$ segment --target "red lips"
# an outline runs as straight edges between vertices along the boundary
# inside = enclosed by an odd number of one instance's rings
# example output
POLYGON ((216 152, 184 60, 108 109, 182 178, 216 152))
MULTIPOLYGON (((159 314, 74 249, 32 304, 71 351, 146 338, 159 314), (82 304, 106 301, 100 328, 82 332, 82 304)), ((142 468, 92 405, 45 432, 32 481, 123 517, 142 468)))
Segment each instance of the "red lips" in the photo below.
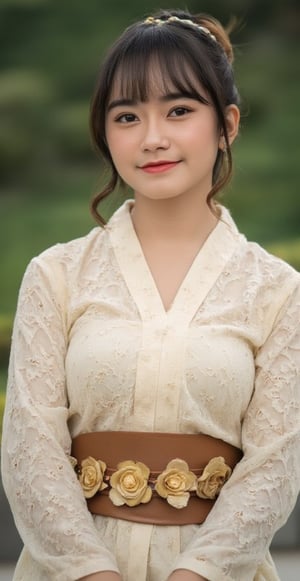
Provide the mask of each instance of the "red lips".
POLYGON ((155 162, 150 162, 139 168, 148 173, 159 173, 167 171, 173 168, 177 165, 178 165, 179 161, 172 161, 163 160, 155 162))

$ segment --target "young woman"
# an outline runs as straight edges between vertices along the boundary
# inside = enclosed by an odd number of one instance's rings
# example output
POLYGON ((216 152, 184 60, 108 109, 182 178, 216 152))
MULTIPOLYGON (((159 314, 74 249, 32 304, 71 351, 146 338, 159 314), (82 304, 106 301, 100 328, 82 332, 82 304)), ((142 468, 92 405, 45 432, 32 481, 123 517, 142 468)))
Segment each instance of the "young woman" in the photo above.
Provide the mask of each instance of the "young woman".
POLYGON ((14 329, 3 437, 2 478, 24 546, 16 571, 14 581, 76 581, 274 581, 279 579, 268 551, 274 532, 285 522, 295 503, 299 487, 300 394, 299 383, 300 328, 300 277, 297 271, 241 236, 228 211, 213 199, 228 181, 231 171, 231 147, 239 128, 239 98, 232 72, 232 49, 227 34, 218 22, 207 16, 172 11, 160 13, 128 28, 108 53, 101 71, 91 110, 91 127, 95 144, 111 166, 111 183, 93 200, 92 213, 102 225, 97 204, 122 181, 133 189, 135 199, 125 202, 103 228, 96 227, 86 237, 52 247, 31 262, 22 282, 14 329))

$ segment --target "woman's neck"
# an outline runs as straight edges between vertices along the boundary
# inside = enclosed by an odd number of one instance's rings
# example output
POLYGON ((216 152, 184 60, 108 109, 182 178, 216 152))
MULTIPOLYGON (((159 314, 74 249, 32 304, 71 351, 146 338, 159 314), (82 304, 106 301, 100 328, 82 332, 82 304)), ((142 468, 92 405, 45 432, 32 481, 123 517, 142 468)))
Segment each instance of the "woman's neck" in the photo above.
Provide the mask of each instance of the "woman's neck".
POLYGON ((205 200, 200 199, 194 200, 192 204, 182 196, 170 199, 155 200, 140 196, 136 196, 135 203, 132 210, 132 221, 137 234, 140 240, 154 239, 169 242, 175 241, 183 243, 198 242, 200 247, 217 224, 218 218, 210 208, 205 200))

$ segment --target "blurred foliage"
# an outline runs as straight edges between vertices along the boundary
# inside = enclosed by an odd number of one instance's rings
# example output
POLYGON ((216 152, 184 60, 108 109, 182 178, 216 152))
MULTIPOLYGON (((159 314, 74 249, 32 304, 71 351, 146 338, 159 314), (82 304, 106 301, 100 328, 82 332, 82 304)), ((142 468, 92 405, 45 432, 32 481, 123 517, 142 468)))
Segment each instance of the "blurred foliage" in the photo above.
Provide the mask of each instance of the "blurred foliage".
MULTIPOLYGON (((101 164, 92 152, 88 130, 89 103, 95 82, 97 70, 104 51, 126 26, 157 9, 157 1, 90 0, 86 4, 79 0, 54 2, 49 0, 0 0, 0 30, 1 40, 0 63, 0 200, 1 222, 0 237, 1 261, 0 296, 0 434, 6 381, 6 370, 17 292, 24 269, 30 258, 52 244, 85 234, 93 225, 88 211, 89 197, 100 187, 105 177, 101 164)), ((235 176, 225 199, 242 231, 300 270, 300 253, 299 144, 300 124, 299 109, 300 87, 300 6, 298 0, 221 0, 190 0, 187 5, 191 12, 209 12, 226 24, 234 14, 239 23, 232 37, 236 50, 235 72, 242 97, 242 120, 240 136, 234 148, 235 176)), ((117 193, 104 203, 103 213, 108 218, 124 195, 117 193)), ((187 2, 176 0, 176 7, 185 9, 187 2)), ((158 6, 169 8, 170 1, 161 1, 158 6)))
MULTIPOLYGON (((7 315, 0 315, 0 368, 5 366, 8 360, 12 331, 12 327, 13 321, 11 316, 7 315)), ((0 383, 0 392, 2 387, 0 383)))
MULTIPOLYGON (((17 293, 23 271, 30 258, 48 246, 86 233, 93 225, 88 210, 89 197, 101 186, 104 178, 102 165, 92 151, 88 129, 88 110, 99 64, 105 50, 126 26, 157 8, 158 1, 89 0, 86 4, 79 0, 54 2, 49 0, 0 0, 0 28, 1 40, 0 63, 0 207, 1 215, 0 244, 1 250, 0 313, 11 315, 15 309, 17 293)), ((240 227, 249 237, 280 252, 299 269, 299 249, 298 244, 300 216, 299 184, 300 124, 299 110, 300 64, 300 6, 297 0, 226 0, 190 0, 187 5, 192 12, 210 12, 226 24, 234 14, 240 22, 232 36, 236 49, 235 72, 243 100, 243 113, 240 136, 234 148, 235 176, 225 199, 240 227)), ((104 208, 108 217, 119 200, 116 195, 104 208)), ((176 0, 176 7, 185 9, 186 1, 176 0)), ((160 1, 160 7, 170 7, 170 1, 160 1)))
POLYGON ((1 444, 2 427, 3 419, 3 415, 5 403, 5 393, 0 391, 0 442, 1 444))
MULTIPOLYGON (((171 1, 146 0, 90 0, 84 3, 80 0, 0 0, 0 207, 1 219, 0 238, 1 260, 0 295, 0 433, 1 437, 7 361, 11 337, 12 321, 22 274, 30 258, 52 244, 85 234, 93 225, 88 210, 90 196, 100 187, 105 177, 102 166, 92 151, 88 131, 89 103, 101 58, 106 49, 125 27, 160 7, 170 8, 171 1)), ((300 0, 182 0, 176 0, 175 7, 196 12, 209 12, 226 24, 234 14, 239 23, 232 36, 236 51, 235 71, 242 98, 242 121, 240 135, 234 147, 235 177, 224 198, 242 231, 300 270, 300 199, 299 195, 300 167, 300 120, 299 111, 300 89, 300 0)), ((118 193, 105 202, 102 213, 108 217, 124 196, 118 193)))
POLYGON ((291 264, 300 272, 300 237, 296 239, 286 242, 278 242, 267 246, 267 250, 276 256, 282 259, 291 264))

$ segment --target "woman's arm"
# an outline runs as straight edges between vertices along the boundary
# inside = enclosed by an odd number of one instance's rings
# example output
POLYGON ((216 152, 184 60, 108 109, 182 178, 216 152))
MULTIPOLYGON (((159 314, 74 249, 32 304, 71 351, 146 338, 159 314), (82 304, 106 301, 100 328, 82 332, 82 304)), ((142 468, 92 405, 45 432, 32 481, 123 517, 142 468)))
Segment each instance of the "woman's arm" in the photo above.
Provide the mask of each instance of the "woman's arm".
POLYGON ((65 359, 68 337, 65 321, 66 317, 67 291, 65 277, 60 258, 51 250, 31 263, 26 271, 20 291, 13 335, 2 443, 2 478, 18 530, 27 549, 41 571, 52 578, 70 581, 98 570, 118 571, 115 559, 101 541, 100 534, 96 529, 76 476, 67 455, 70 449, 71 440, 67 424, 68 414, 68 401, 65 378, 65 359))
POLYGON ((299 490, 300 482, 300 329, 299 321, 300 309, 300 286, 298 277, 293 287, 286 291, 286 297, 267 339, 256 356, 256 377, 253 395, 244 418, 242 429, 243 459, 236 467, 207 518, 185 551, 179 556, 174 565, 178 569, 188 569, 205 577, 211 581, 252 581, 260 563, 264 562, 270 544, 275 532, 285 523, 295 504, 299 490))
MULTIPOLYGON (((171 574, 167 581, 208 581, 205 578, 190 571, 186 570, 178 570, 171 574)), ((103 572, 97 573, 80 578, 78 581, 121 581, 121 577, 117 574, 113 572, 109 571, 105 571, 103 572)))
POLYGON ((208 581, 208 580, 200 575, 194 573, 190 571, 182 569, 181 570, 177 569, 179 570, 174 571, 168 579, 168 581, 208 581))
POLYGON ((121 578, 119 574, 112 571, 104 571, 97 573, 93 574, 83 577, 82 577, 77 581, 121 581, 121 578))

